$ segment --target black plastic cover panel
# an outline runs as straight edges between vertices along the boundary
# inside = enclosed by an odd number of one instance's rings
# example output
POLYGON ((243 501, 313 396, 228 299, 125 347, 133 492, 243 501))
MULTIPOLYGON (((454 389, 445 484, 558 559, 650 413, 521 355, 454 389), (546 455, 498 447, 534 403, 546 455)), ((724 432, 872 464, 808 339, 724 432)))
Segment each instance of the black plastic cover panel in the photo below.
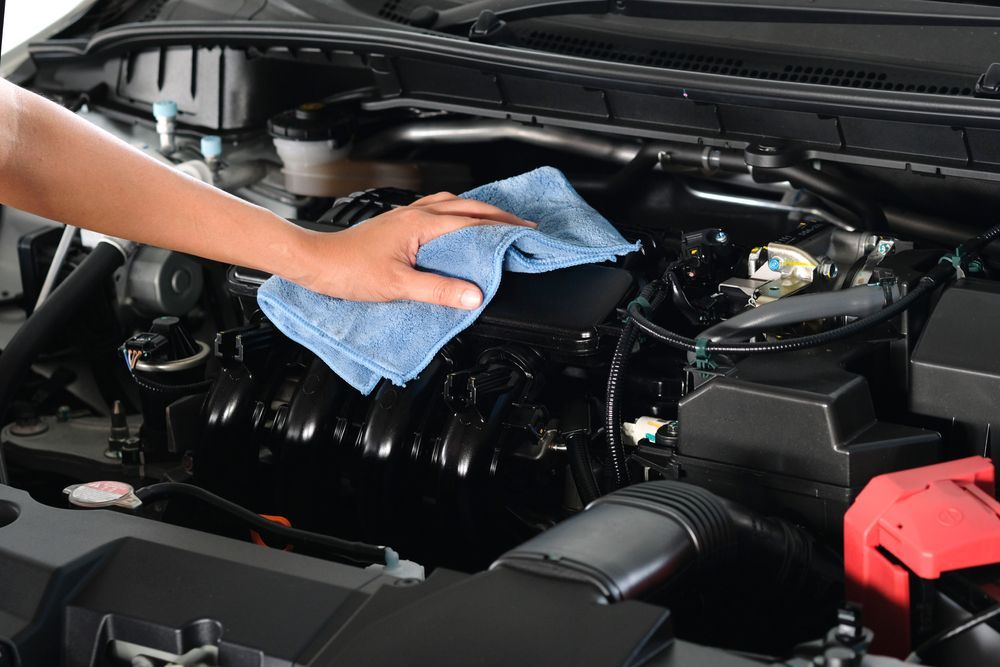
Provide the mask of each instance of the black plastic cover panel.
POLYGON ((727 653, 674 640, 667 609, 633 600, 608 606, 588 584, 502 569, 470 576, 438 569, 424 582, 394 577, 110 511, 56 509, 38 504, 24 492, 0 484, 0 667, 86 667, 114 665, 110 651, 116 642, 176 654, 207 644, 218 648, 220 664, 235 667, 378 665, 504 665, 517 664, 576 665, 748 666, 756 663, 727 653))
MULTIPOLYGON (((1000 356, 997 346, 1000 341, 1000 286, 997 282, 969 279, 957 283, 945 291, 936 305, 912 355, 910 404, 913 411, 920 414, 952 420, 964 425, 976 425, 983 428, 1000 425, 1000 356)), ((980 453, 986 442, 974 443, 980 453)))

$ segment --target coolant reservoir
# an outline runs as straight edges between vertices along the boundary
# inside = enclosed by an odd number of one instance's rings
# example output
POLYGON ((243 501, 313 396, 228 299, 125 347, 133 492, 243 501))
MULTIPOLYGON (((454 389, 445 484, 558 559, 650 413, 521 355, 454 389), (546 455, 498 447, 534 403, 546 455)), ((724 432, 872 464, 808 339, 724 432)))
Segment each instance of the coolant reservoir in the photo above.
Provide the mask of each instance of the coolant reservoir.
POLYGON ((347 155, 352 134, 352 125, 350 116, 337 107, 320 102, 310 102, 275 116, 267 123, 279 157, 282 162, 286 189, 291 193, 309 196, 330 196, 322 174, 326 173, 347 155))
POLYGON ((278 114, 269 121, 269 130, 282 163, 285 187, 291 193, 304 196, 339 197, 374 187, 393 187, 408 190, 447 189, 455 183, 467 181, 467 170, 464 166, 435 163, 432 174, 420 164, 412 161, 352 160, 347 158, 353 131, 351 115, 344 108, 319 102, 312 102, 278 114))

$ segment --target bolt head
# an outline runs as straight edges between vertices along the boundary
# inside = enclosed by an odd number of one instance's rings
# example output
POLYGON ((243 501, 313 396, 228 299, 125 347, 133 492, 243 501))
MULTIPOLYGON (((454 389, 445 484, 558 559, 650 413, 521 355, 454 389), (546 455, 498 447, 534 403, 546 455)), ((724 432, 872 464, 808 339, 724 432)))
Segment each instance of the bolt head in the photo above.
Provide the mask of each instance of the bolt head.
POLYGON ((781 269, 782 263, 781 259, 777 257, 773 257, 768 260, 768 268, 773 271, 777 271, 781 269))
POLYGON ((886 242, 880 242, 878 246, 878 252, 881 254, 886 254, 890 251, 891 247, 892 247, 890 243, 886 242))
POLYGON ((718 243, 722 244, 727 243, 729 239, 728 235, 725 231, 719 230, 714 234, 714 240, 718 243))

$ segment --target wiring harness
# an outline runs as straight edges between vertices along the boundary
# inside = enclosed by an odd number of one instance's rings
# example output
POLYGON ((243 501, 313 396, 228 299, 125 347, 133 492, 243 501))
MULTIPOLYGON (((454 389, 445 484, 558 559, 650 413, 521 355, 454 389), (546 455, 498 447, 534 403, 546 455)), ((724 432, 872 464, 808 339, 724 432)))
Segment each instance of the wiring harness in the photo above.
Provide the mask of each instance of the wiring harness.
POLYGON ((651 309, 639 299, 632 301, 627 308, 628 321, 633 322, 639 330, 654 339, 686 352, 694 352, 703 360, 713 353, 730 354, 746 354, 787 352, 820 346, 848 338, 887 322, 906 311, 936 288, 950 280, 970 257, 974 256, 988 244, 1000 237, 1000 225, 996 225, 958 247, 954 254, 944 256, 935 268, 920 278, 917 285, 905 295, 878 312, 829 331, 795 338, 776 341, 746 342, 712 342, 703 338, 691 338, 670 331, 653 323, 645 313, 651 309))
POLYGON ((970 259, 1000 237, 1000 225, 996 225, 960 245, 953 254, 943 256, 937 265, 920 279, 906 294, 875 313, 828 331, 789 339, 753 342, 712 342, 707 337, 691 338, 669 330, 654 323, 649 317, 663 301, 668 289, 675 279, 672 273, 676 265, 671 265, 661 279, 646 286, 626 308, 625 324, 612 358, 607 387, 606 435, 607 443, 607 492, 630 484, 630 475, 621 433, 622 421, 620 410, 622 378, 632 350, 640 334, 685 352, 695 354, 695 367, 706 369, 714 368, 713 354, 754 354, 788 352, 822 346, 849 338, 890 321, 908 310, 938 287, 952 279, 970 259))

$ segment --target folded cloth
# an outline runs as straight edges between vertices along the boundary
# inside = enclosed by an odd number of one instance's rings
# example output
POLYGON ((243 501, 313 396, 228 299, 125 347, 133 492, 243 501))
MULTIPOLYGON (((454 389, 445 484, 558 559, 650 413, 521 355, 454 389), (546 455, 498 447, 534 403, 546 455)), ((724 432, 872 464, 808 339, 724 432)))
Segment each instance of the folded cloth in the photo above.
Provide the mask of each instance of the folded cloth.
POLYGON ((477 188, 461 195, 496 206, 538 224, 537 229, 510 225, 471 226, 439 237, 420 247, 415 262, 420 269, 471 281, 481 288, 484 298, 480 308, 470 311, 411 301, 381 303, 353 302, 321 295, 278 277, 271 277, 260 287, 257 298, 262 311, 281 332, 321 357, 337 374, 364 394, 369 394, 383 376, 398 386, 417 376, 449 340, 472 324, 496 293, 504 271, 536 273, 589 263, 608 261, 639 249, 639 243, 628 244, 609 222, 581 199, 560 171, 547 167, 477 188))

